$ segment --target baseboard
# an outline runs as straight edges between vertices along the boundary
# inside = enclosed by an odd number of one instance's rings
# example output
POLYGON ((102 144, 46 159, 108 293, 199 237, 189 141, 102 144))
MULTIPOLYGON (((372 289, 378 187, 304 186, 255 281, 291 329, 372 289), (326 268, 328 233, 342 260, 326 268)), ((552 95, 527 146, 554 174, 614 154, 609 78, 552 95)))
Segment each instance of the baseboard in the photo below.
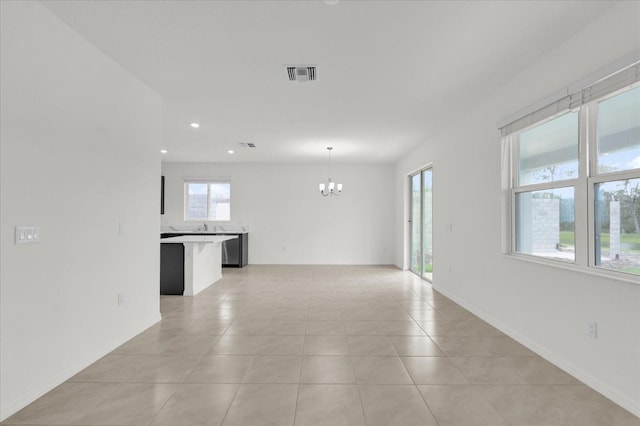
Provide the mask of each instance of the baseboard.
POLYGON ((614 388, 596 378, 588 372, 569 361, 557 355, 543 346, 525 336, 483 311, 459 298, 455 295, 434 285, 433 288, 491 325, 523 345, 543 358, 569 374, 620 406, 637 416, 640 417, 640 406, 638 402, 614 388))
POLYGON ((82 359, 58 372, 50 377, 43 379, 37 388, 32 389, 21 396, 0 406, 0 421, 3 421, 45 394, 66 381, 73 376, 95 362, 121 345, 150 327, 161 320, 160 312, 156 315, 144 322, 142 326, 122 337, 108 343, 98 350, 86 354, 82 359))

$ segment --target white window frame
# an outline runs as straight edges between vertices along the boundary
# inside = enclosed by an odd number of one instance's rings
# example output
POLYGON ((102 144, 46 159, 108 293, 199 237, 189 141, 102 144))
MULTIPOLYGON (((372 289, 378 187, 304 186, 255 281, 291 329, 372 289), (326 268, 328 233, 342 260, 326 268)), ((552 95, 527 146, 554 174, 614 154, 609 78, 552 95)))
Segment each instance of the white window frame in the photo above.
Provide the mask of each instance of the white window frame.
MULTIPOLYGON (((602 173, 598 173, 597 119, 598 103, 640 86, 638 72, 640 61, 630 66, 635 67, 636 73, 634 82, 605 94, 596 98, 590 97, 587 102, 572 106, 574 95, 565 96, 563 100, 556 99, 559 105, 564 99, 567 108, 559 108, 552 102, 536 106, 536 108, 499 127, 502 131, 503 154, 508 158, 503 174, 503 186, 506 200, 503 204, 506 208, 505 214, 508 225, 504 229, 506 233, 504 253, 510 257, 582 272, 614 278, 625 281, 640 283, 640 275, 604 268, 596 265, 595 216, 595 185, 607 182, 640 178, 640 169, 602 173), (524 192, 561 188, 574 187, 574 233, 575 255, 573 262, 569 262, 520 252, 516 252, 516 194, 524 192), (578 111, 578 151, 579 173, 578 178, 519 186, 518 182, 519 174, 518 135, 534 127, 568 113, 570 111, 578 111), (529 120, 528 125, 522 126, 512 133, 508 127, 519 120, 529 120), (550 110, 555 109, 555 113, 546 115, 540 119, 535 119, 536 114, 545 109, 550 110)), ((599 85, 603 79, 594 82, 599 85)))
POLYGON ((226 177, 219 177, 217 178, 185 178, 183 186, 184 199, 183 202, 183 216, 185 222, 227 222, 231 221, 231 179, 226 177), (210 196, 211 198, 210 189, 210 184, 228 184, 230 193, 229 200, 229 219, 216 219, 214 220, 209 218, 210 196), (189 194, 188 192, 189 184, 207 184, 207 218, 188 218, 189 200, 189 194))
POLYGON ((614 97, 627 91, 640 87, 640 83, 636 83, 595 100, 588 104, 589 109, 587 111, 589 118, 588 133, 589 151, 591 155, 589 157, 589 175, 587 178, 588 202, 588 237, 589 241, 588 252, 588 266, 600 270, 612 272, 627 275, 634 275, 597 266, 595 254, 596 249, 595 236, 596 232, 595 227, 595 193, 594 189, 596 184, 629 179, 640 179, 640 168, 629 170, 601 173, 598 170, 597 121, 598 103, 614 97))
POLYGON ((511 222, 511 236, 510 249, 511 253, 515 255, 531 257, 537 259, 545 259, 552 262, 560 262, 568 264, 578 264, 577 224, 578 220, 577 208, 574 208, 574 238, 575 250, 573 262, 561 261, 516 251, 516 197, 518 193, 523 193, 564 188, 573 187, 574 191, 574 207, 577 203, 576 199, 579 186, 584 173, 582 159, 582 155, 585 151, 582 147, 583 143, 582 132, 582 113, 578 117, 578 149, 579 173, 578 178, 524 185, 519 185, 519 152, 518 135, 532 128, 553 120, 571 111, 563 111, 543 120, 535 123, 516 132, 507 136, 506 141, 509 147, 511 154, 511 172, 510 181, 511 195, 510 199, 511 213, 510 212, 511 222))

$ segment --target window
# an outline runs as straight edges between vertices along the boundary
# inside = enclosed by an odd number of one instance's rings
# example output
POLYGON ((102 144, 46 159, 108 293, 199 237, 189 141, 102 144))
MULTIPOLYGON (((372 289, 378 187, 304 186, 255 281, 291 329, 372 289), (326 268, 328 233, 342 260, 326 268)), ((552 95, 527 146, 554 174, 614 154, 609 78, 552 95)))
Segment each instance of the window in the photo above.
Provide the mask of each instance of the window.
POLYGON ((186 180, 184 185, 185 195, 185 221, 230 221, 230 191, 231 183, 229 179, 216 179, 214 180, 186 180))
POLYGON ((575 93, 571 94, 501 127, 503 142, 511 158, 508 176, 511 197, 510 208, 511 226, 510 253, 572 264, 582 268, 595 268, 640 276, 640 62, 575 93))
POLYGON ((606 173, 631 170, 640 168, 640 87, 637 87, 597 103, 597 138, 598 144, 597 148, 598 174, 606 173))
POLYGON ((595 184, 595 264, 599 267, 633 273, 640 275, 640 240, 639 217, 640 179, 626 179, 595 184))
POLYGON ((597 267, 640 275, 640 87, 636 87, 598 102, 595 108, 597 134, 596 141, 597 166, 592 179, 594 207, 593 240, 594 246, 593 261, 597 267))
POLYGON ((574 209, 574 187, 566 187, 554 189, 516 193, 515 200, 516 248, 517 252, 551 258, 558 260, 569 261, 575 261, 575 249, 574 230, 575 226, 574 209))
POLYGON ((515 208, 515 252, 568 261, 575 261, 574 240, 573 236, 575 223, 574 210, 575 186, 579 173, 579 126, 578 113, 568 112, 517 134, 515 141, 517 154, 517 167, 518 173, 514 188, 515 208))

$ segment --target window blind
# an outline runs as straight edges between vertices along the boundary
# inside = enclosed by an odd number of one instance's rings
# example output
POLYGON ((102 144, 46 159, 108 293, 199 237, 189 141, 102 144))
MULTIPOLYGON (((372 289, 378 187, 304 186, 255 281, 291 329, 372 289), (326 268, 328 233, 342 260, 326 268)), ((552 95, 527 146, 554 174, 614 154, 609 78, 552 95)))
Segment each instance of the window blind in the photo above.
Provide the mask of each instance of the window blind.
POLYGON ((211 178, 193 177, 185 177, 184 180, 185 183, 228 183, 232 180, 231 179, 230 177, 215 177, 211 178))
POLYGON ((510 134, 521 130, 564 111, 572 110, 623 88, 636 83, 640 81, 640 60, 621 69, 610 75, 594 82, 579 90, 574 90, 568 88, 556 95, 556 99, 548 104, 534 110, 506 123, 499 123, 498 126, 502 136, 506 136, 510 134))

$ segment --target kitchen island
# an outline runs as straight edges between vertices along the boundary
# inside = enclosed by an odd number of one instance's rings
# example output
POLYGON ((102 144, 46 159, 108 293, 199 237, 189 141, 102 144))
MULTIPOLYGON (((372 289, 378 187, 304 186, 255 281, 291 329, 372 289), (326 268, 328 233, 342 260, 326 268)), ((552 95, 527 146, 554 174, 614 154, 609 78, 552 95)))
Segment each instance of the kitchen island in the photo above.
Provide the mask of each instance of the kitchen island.
POLYGON ((161 239, 161 251, 160 294, 194 296, 222 278, 222 270, 221 266, 222 258, 221 246, 222 242, 238 238, 237 236, 191 235, 185 235, 161 239))
POLYGON ((161 230, 161 238, 167 238, 186 235, 209 235, 236 236, 239 238, 222 242, 222 268, 227 267, 244 268, 248 263, 248 233, 244 227, 235 227, 225 228, 218 226, 212 226, 210 229, 180 230, 174 227, 164 227, 165 229, 161 230))

